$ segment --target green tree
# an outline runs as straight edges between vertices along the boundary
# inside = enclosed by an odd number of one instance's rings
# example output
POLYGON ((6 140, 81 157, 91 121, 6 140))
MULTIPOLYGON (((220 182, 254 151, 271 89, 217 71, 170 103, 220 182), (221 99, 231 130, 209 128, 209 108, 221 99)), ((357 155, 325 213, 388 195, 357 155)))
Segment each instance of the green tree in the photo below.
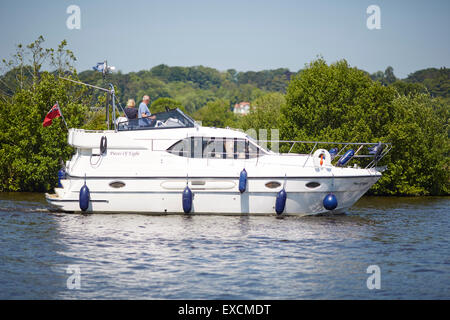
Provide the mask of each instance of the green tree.
MULTIPOLYGON (((12 88, 13 95, 0 100, 0 191, 46 191, 55 186, 60 161, 68 159, 74 150, 67 144, 67 130, 61 118, 54 119, 52 125, 44 128, 42 122, 50 108, 58 101, 64 116, 69 127, 80 127, 85 121, 87 108, 84 102, 86 89, 72 84, 71 82, 60 80, 53 74, 41 71, 42 66, 50 56, 51 50, 43 48, 44 39, 40 36, 39 39, 28 46, 23 50, 24 46, 18 45, 18 53, 23 58, 18 65, 10 65, 17 70, 33 70, 27 81, 18 80, 16 87, 12 88), (28 60, 32 65, 28 66, 23 63, 28 60)), ((62 53, 65 49, 65 42, 58 47, 62 53)), ((70 66, 73 59, 69 52, 65 52, 69 58, 70 66)), ((61 62, 60 67, 65 69, 68 65, 61 62)), ((75 70, 71 69, 74 73, 72 77, 76 78, 75 70)))
POLYGON ((345 60, 328 66, 322 58, 313 62, 298 76, 292 80, 287 90, 286 103, 281 109, 280 121, 282 138, 292 140, 344 141, 365 142, 392 142, 392 150, 384 160, 388 167, 379 183, 374 186, 370 192, 377 194, 406 195, 449 194, 449 160, 448 120, 449 114, 448 105, 425 94, 414 94, 402 95, 391 86, 387 87, 371 80, 363 71, 349 67, 345 60))
POLYGON ((437 195, 448 194, 450 190, 450 178, 449 155, 450 148, 448 136, 448 121, 450 114, 449 108, 443 105, 437 100, 425 94, 419 94, 414 96, 403 96, 396 98, 393 102, 393 108, 394 112, 392 121, 385 125, 389 128, 386 140, 392 143, 393 147, 386 160, 388 167, 381 180, 372 188, 372 192, 393 195, 437 195))
POLYGON ((186 111, 182 105, 181 104, 181 103, 171 98, 158 98, 158 99, 154 101, 151 105, 151 109, 150 107, 152 113, 165 112, 167 108, 168 109, 173 109, 178 108, 182 111, 184 112, 186 111))
POLYGON ((389 66, 385 69, 383 81, 382 81, 384 85, 389 85, 393 83, 398 80, 394 74, 393 67, 389 66))
POLYGON ((377 81, 381 83, 386 86, 392 84, 398 80, 395 75, 394 72, 393 67, 389 66, 388 66, 384 72, 383 71, 379 71, 369 76, 373 79, 371 80, 377 81))
POLYGON ((56 173, 60 166, 60 161, 68 159, 74 150, 67 143, 67 130, 61 118, 55 119, 50 127, 42 127, 43 119, 55 102, 59 102, 61 109, 69 127, 81 127, 84 122, 87 109, 82 103, 74 103, 68 94, 70 85, 65 82, 59 81, 51 74, 45 72, 40 74, 40 80, 31 89, 22 89, 16 92, 10 102, 2 104, 0 111, 0 191, 46 191, 55 185, 56 173))
POLYGON ((202 125, 221 128, 229 126, 231 127, 235 126, 236 117, 230 110, 229 102, 225 100, 217 100, 208 102, 205 106, 200 109, 193 115, 194 119, 202 121, 202 125))
POLYGON ((278 129, 280 124, 279 119, 281 111, 281 107, 285 104, 285 98, 283 94, 276 92, 271 93, 267 93, 251 102, 251 109, 249 115, 241 116, 239 120, 239 125, 243 130, 254 129, 257 131, 260 129, 278 129))
POLYGON ((350 67, 347 62, 343 60, 329 66, 322 58, 313 62, 291 81, 287 91, 286 99, 287 103, 281 108, 281 136, 287 140, 356 141, 370 141, 375 142, 387 135, 387 129, 383 124, 387 123, 392 116, 392 101, 397 94, 393 88, 383 86, 379 83, 371 80, 363 71, 350 67))
POLYGON ((414 95, 421 93, 427 93, 427 89, 426 88, 423 84, 417 83, 409 83, 404 81, 398 80, 391 84, 392 87, 396 89, 399 94, 404 95, 406 96, 411 94, 414 95))
POLYGON ((434 97, 441 97, 445 99, 450 104, 450 69, 444 67, 439 69, 435 68, 430 68, 417 71, 409 75, 404 81, 410 83, 416 84, 420 84, 426 87, 428 92, 434 97))

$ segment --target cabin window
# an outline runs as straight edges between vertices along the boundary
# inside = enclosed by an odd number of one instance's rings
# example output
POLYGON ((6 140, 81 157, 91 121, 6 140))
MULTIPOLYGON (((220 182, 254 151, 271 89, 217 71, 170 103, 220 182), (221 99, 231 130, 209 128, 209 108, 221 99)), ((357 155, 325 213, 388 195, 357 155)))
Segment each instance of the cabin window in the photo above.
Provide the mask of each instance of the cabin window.
POLYGON ((311 189, 316 188, 320 186, 320 183, 316 182, 308 182, 307 184, 306 182, 306 187, 311 188, 311 189))
POLYGON ((189 137, 179 141, 166 150, 168 152, 180 156, 194 158, 204 158, 227 159, 247 159, 259 157, 261 153, 260 148, 252 143, 248 139, 234 138, 212 137, 189 137))
POLYGON ((259 157, 261 154, 262 153, 259 147, 251 143, 248 143, 248 157, 251 158, 259 157))
POLYGON ((203 151, 203 157, 206 158, 211 158, 222 159, 226 158, 226 153, 225 151, 223 138, 218 138, 213 137, 209 138, 205 138, 206 143, 205 144, 203 151))
POLYGON ((280 187, 281 185, 281 183, 277 181, 272 181, 268 182, 264 185, 268 188, 272 188, 271 189, 280 187))
POLYGON ((112 188, 121 188, 125 186, 125 183, 121 181, 114 181, 109 184, 112 188))
POLYGON ((172 154, 184 157, 190 157, 190 139, 184 139, 177 142, 169 148, 168 147, 167 152, 172 153, 172 154))
POLYGON ((249 157, 248 150, 248 140, 238 139, 236 139, 235 142, 234 148, 235 154, 235 158, 240 159, 248 159, 249 157))

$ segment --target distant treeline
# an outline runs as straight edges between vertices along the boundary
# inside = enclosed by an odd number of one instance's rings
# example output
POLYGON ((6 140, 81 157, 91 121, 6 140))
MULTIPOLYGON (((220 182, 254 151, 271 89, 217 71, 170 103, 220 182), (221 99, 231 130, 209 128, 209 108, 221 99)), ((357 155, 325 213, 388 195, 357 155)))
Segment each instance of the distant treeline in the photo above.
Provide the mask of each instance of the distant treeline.
MULTIPOLYGON (((273 70, 238 72, 232 69, 222 72, 212 68, 202 66, 184 67, 159 65, 147 70, 123 74, 120 71, 108 76, 108 82, 112 82, 117 87, 119 96, 125 101, 130 98, 137 100, 141 99, 144 94, 150 95, 152 101, 162 98, 171 98, 181 103, 187 112, 193 113, 211 101, 218 99, 226 99, 231 106, 242 101, 251 101, 267 92, 285 92, 291 76, 295 74, 284 68, 273 70)), ((87 70, 80 73, 79 77, 82 81, 102 85, 103 81, 102 76, 96 71, 87 70)))
MULTIPOLYGON (((181 103, 187 112, 193 113, 211 101, 218 99, 223 99, 229 102, 230 107, 237 103, 245 101, 252 101, 268 92, 278 92, 285 94, 291 78, 302 71, 292 72, 288 69, 282 68, 271 70, 239 72, 233 69, 221 72, 213 68, 201 66, 186 67, 159 65, 150 69, 137 72, 132 72, 124 74, 120 72, 108 76, 108 80, 117 86, 119 94, 125 102, 129 97, 138 100, 145 94, 149 94, 154 102, 159 98, 171 98, 181 103)), ((398 79, 394 74, 393 67, 387 67, 385 71, 381 71, 371 74, 367 73, 373 81, 377 81, 386 86, 393 85, 399 90, 406 91, 428 92, 434 97, 450 98, 450 69, 446 68, 437 69, 431 68, 417 71, 411 74, 405 79, 398 79)), ((103 81, 101 76, 97 71, 88 70, 80 73, 79 78, 86 82, 101 85, 103 81)))
MULTIPOLYGON (((47 191, 55 186, 60 163, 70 157, 74 150, 67 143, 67 131, 62 121, 57 118, 52 126, 43 128, 42 121, 53 104, 58 100, 69 127, 91 129, 106 129, 104 107, 108 98, 104 93, 62 80, 57 76, 63 76, 104 87, 109 83, 113 84, 122 106, 132 97, 138 104, 144 93, 151 96, 151 112, 163 111, 167 107, 178 107, 207 126, 240 128, 244 130, 253 129, 278 129, 282 140, 303 140, 369 142, 392 142, 392 150, 382 162, 389 166, 382 179, 368 192, 373 194, 394 195, 448 195, 450 191, 450 141, 449 137, 450 71, 446 68, 432 68, 416 71, 403 80, 397 78, 392 67, 372 74, 351 66, 344 60, 329 64, 321 58, 314 60, 295 73, 283 68, 272 70, 239 72, 233 69, 222 71, 203 66, 185 67, 172 67, 160 65, 144 71, 126 73, 116 72, 103 79, 101 73, 91 70, 78 73, 73 66, 75 56, 64 41, 55 49, 43 48, 44 39, 40 37, 28 46, 18 46, 12 60, 3 60, 4 73, 0 78, 0 191, 47 191), (239 116, 232 112, 233 104, 248 100, 252 106, 249 116, 239 116), (44 72, 43 65, 52 70, 44 72)), ((281 151, 285 151, 286 146, 280 145, 281 151)), ((299 148, 293 152, 305 152, 299 148)))
MULTIPOLYGON (((121 71, 108 75, 106 81, 98 71, 87 70, 77 74, 80 80, 94 85, 103 86, 107 83, 113 83, 121 102, 124 104, 128 99, 132 98, 138 101, 146 94, 150 95, 152 102, 160 98, 170 98, 180 103, 188 113, 192 114, 210 102, 219 99, 227 101, 231 109, 234 104, 245 101, 250 102, 266 93, 277 92, 285 94, 291 78, 303 71, 301 70, 293 72, 286 68, 280 68, 272 70, 238 72, 234 69, 223 71, 208 67, 200 66, 183 67, 179 66, 169 66, 162 64, 149 69, 136 72, 122 73, 121 71)), ((373 80, 379 82, 385 86, 393 85, 399 92, 406 93, 413 91, 429 94, 433 97, 441 97, 447 100, 450 99, 450 69, 444 67, 439 69, 435 68, 423 69, 410 74, 405 80, 397 78, 392 67, 388 66, 384 72, 380 71, 370 74, 364 71, 373 80)), ((32 65, 26 65, 19 68, 10 64, 9 69, 4 59, 7 72, 0 77, 0 94, 11 96, 21 84, 18 79, 27 83, 31 82, 33 70, 32 65)), ((101 92, 92 91, 95 99, 91 101, 96 101, 101 92)))

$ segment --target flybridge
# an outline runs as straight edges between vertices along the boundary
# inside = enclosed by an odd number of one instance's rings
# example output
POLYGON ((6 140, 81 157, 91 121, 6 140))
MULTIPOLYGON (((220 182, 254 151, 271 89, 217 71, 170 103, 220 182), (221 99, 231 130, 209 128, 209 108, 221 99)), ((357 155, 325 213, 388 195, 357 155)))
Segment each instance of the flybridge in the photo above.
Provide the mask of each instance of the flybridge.
MULTIPOLYGON (((143 125, 139 121, 139 119, 129 119, 126 117, 116 117, 116 111, 119 111, 116 102, 117 98, 115 94, 115 90, 113 84, 109 84, 109 89, 100 87, 71 79, 63 77, 59 78, 109 93, 108 96, 106 106, 106 120, 107 130, 111 129, 109 110, 109 101, 111 101, 112 107, 112 120, 114 131, 144 130, 153 129, 176 128, 187 128, 195 126, 195 121, 177 108, 173 109, 166 108, 166 111, 154 114, 155 118, 150 123, 143 125)), ((102 63, 98 63, 93 69, 102 73, 103 79, 105 79, 105 76, 116 68, 108 65, 106 60, 102 63)), ((119 103, 121 109, 123 114, 125 112, 119 103)))
POLYGON ((195 126, 195 121, 191 118, 185 114, 178 108, 174 109, 169 109, 167 108, 165 112, 163 112, 152 114, 156 117, 147 125, 142 125, 139 123, 139 119, 128 119, 124 117, 121 117, 117 119, 118 124, 117 129, 118 131, 141 130, 157 129, 174 128, 189 128, 195 126))

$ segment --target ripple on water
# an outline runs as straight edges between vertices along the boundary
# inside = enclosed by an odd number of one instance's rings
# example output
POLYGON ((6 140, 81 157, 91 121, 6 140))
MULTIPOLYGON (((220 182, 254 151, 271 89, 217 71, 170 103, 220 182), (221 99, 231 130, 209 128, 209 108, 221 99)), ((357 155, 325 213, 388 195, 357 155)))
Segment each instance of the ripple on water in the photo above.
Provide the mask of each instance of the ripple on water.
POLYGON ((314 217, 287 217, 283 219, 272 217, 184 216, 157 216, 121 214, 83 215, 49 212, 41 194, 0 194, 0 201, 0 293, 0 298, 55 299, 65 298, 182 299, 377 299, 446 299, 450 298, 449 217, 449 198, 362 198, 346 215, 314 217), (377 293, 366 288, 367 267, 376 264, 382 269, 382 290, 377 293), (68 290, 66 286, 68 266, 78 266, 81 272, 81 290, 68 290))

